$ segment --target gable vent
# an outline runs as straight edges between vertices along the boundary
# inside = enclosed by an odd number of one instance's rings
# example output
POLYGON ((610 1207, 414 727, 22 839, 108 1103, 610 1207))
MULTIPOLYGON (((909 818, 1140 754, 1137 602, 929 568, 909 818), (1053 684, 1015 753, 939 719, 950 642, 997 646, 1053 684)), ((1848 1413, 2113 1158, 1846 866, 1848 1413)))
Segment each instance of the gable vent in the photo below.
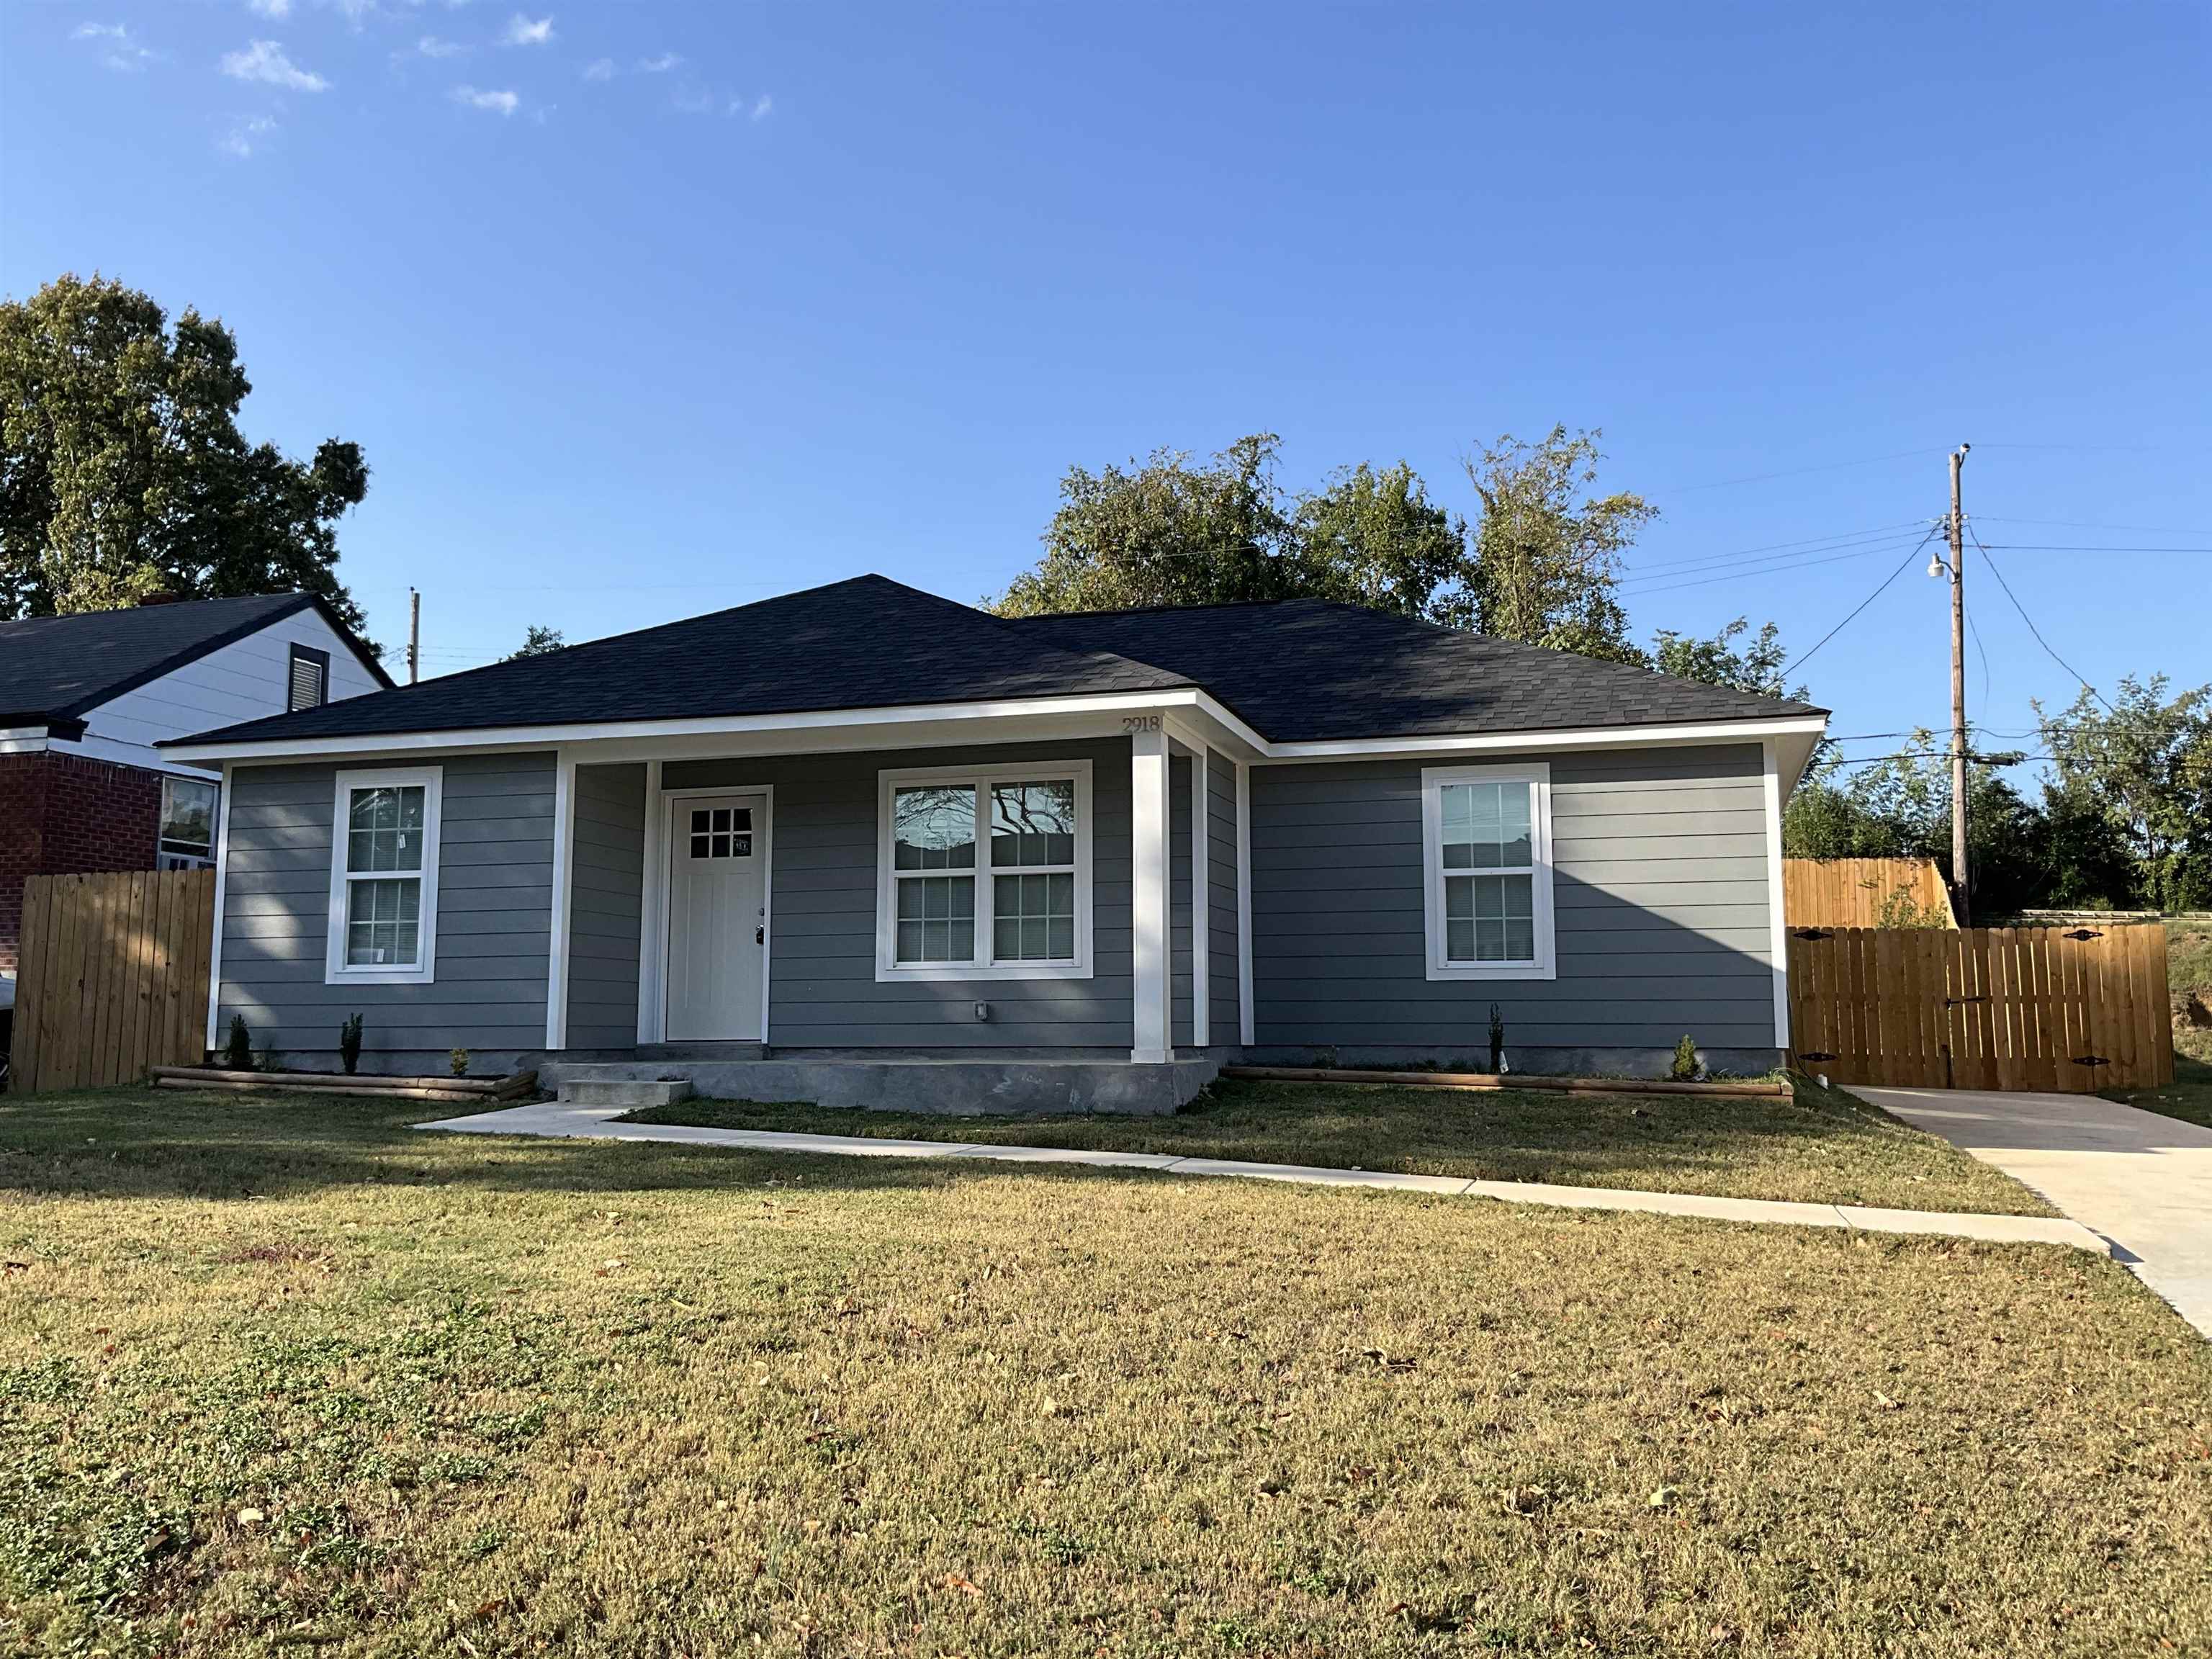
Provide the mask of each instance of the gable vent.
POLYGON ((288 713, 318 707, 326 702, 330 655, 325 652, 295 644, 290 647, 288 713))

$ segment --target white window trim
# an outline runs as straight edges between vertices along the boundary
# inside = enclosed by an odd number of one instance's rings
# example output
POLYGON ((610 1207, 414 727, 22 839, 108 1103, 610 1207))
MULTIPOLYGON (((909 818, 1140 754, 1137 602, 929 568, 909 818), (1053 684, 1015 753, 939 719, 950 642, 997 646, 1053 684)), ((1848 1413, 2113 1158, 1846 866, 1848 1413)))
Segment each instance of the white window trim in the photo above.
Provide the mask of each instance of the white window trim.
POLYGON ((1426 976, 1429 981, 1547 981, 1557 978, 1553 883, 1550 771, 1548 763, 1531 761, 1512 764, 1424 768, 1421 775, 1426 976), (1448 960, 1441 803, 1443 788, 1446 784, 1522 781, 1532 786, 1532 908, 1536 959, 1528 963, 1459 963, 1448 960))
POLYGON ((878 811, 877 982, 1016 980, 1090 979, 1093 975, 1092 765, 1086 758, 1057 762, 983 767, 954 767, 879 772, 878 811), (993 876, 990 865, 988 826, 989 790, 995 784, 1071 778, 1074 781, 1077 817, 1075 857, 1075 958, 1072 963, 991 962, 993 876), (921 785, 972 783, 978 790, 978 839, 975 869, 928 873, 975 876, 975 922, 977 959, 971 962, 907 963, 896 963, 893 803, 896 789, 921 785))
MULTIPOLYGON (((442 767, 339 770, 334 784, 325 985, 434 983, 435 978, 435 942, 441 814, 442 767), (421 787, 424 791, 423 854, 419 907, 419 966, 349 966, 345 961, 348 874, 346 868, 350 792, 362 788, 421 787)), ((362 872, 366 878, 412 872, 362 872)))

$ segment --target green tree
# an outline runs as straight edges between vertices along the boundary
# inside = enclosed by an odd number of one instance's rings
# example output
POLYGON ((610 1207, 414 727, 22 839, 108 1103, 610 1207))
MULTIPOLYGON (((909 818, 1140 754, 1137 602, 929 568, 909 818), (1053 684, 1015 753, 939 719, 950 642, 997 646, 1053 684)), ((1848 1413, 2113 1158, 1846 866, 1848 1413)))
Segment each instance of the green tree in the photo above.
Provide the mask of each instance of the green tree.
POLYGON ((1703 639, 1664 629, 1657 631, 1649 663, 1656 672, 1683 679, 1775 697, 1808 699, 1808 690, 1802 684, 1794 689, 1785 687, 1782 672, 1788 659, 1777 625, 1770 621, 1740 650, 1734 642, 1748 630, 1747 619, 1739 617, 1711 636, 1703 639))
POLYGON ((1302 591, 1319 597, 1430 620, 1449 621, 1463 608, 1468 570, 1465 523, 1429 499, 1424 482, 1402 461, 1377 473, 1366 463, 1333 474, 1323 491, 1300 499, 1295 515, 1297 579, 1302 591))
POLYGON ((2133 866, 2133 896, 2160 909, 2178 909, 2212 890, 2212 684, 2167 696, 2168 678, 2159 674, 2144 684, 2131 675, 2120 680, 2117 702, 2103 708, 2086 687, 2069 709, 2052 716, 2035 704, 2041 734, 2051 757, 2054 792, 2068 798, 2069 811, 2085 817, 2097 812, 2127 851, 2133 866))
POLYGON ((1043 534, 1044 555, 1036 568, 1016 579, 989 607, 1006 616, 1019 616, 1162 605, 1195 605, 1290 597, 1302 591, 1295 570, 1296 528, 1274 475, 1279 440, 1271 433, 1243 437, 1206 463, 1194 465, 1188 453, 1158 449, 1146 462, 1092 472, 1075 466, 1062 477, 1060 506, 1043 534))
POLYGON ((125 605, 160 590, 195 598, 302 589, 321 593, 356 629, 362 616, 335 575, 337 520, 365 496, 369 471, 356 444, 326 440, 309 462, 293 461, 270 445, 250 445, 237 428, 237 410, 251 388, 229 330, 189 307, 171 325, 153 299, 118 282, 63 276, 24 301, 0 301, 0 617, 64 613, 125 605))
POLYGON ((1465 600, 1466 614, 1449 618, 1487 635, 1613 660, 1642 664, 1648 659, 1628 638, 1626 614, 1616 593, 1623 555, 1657 510, 1638 495, 1621 492, 1598 497, 1584 493, 1596 481, 1601 434, 1595 429, 1570 434, 1562 424, 1533 444, 1507 436, 1466 459, 1465 469, 1482 506, 1474 530, 1474 566, 1465 600))
POLYGON ((527 626, 524 645, 500 660, 507 661, 551 653, 566 648, 565 636, 561 630, 545 625, 532 624, 527 626))

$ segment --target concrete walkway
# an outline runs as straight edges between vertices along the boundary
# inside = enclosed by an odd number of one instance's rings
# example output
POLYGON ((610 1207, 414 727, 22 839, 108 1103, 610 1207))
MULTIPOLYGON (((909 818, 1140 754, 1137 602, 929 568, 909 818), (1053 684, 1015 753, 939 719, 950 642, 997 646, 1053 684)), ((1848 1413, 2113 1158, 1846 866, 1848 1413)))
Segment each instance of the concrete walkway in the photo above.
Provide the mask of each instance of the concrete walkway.
POLYGON ((2073 1221, 2039 1218, 1932 1212, 1497 1181, 1139 1153, 732 1129, 613 1121, 625 1108, 549 1102, 417 1125, 418 1128, 471 1133, 600 1139, 668 1143, 807 1155, 963 1159, 1021 1164, 1067 1164, 1188 1176, 1238 1176, 1332 1186, 1368 1188, 1583 1209, 1658 1213, 1725 1220, 1833 1227, 1888 1233, 1929 1234, 2005 1243, 2051 1243, 2107 1254, 2106 1242, 2073 1221))
POLYGON ((1936 1133, 2039 1192, 2066 1215, 2112 1241, 2119 1258, 2199 1330, 2212 1337, 2212 1131, 2142 1109, 2085 1096, 1854 1087, 1850 1091, 1920 1128, 1936 1133))

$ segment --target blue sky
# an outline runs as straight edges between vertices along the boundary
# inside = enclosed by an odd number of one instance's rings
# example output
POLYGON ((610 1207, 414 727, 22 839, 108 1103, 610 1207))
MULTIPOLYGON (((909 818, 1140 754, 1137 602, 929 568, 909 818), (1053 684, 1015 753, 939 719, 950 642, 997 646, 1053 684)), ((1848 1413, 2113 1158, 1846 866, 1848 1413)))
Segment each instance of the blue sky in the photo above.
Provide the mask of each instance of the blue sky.
MULTIPOLYGON (((1470 444, 1563 422, 1605 429, 1607 483, 1657 503, 1626 591, 1640 633, 1772 617, 1802 652, 1869 592, 1945 506, 1945 452, 1969 440, 1968 511, 2044 635, 2100 687, 2130 670, 2212 680, 2212 339, 2208 14, 2197 5, 1771 8, 528 5, 471 0, 15 0, 0 9, 0 290, 20 296, 62 270, 100 270, 231 324, 255 383, 246 428, 301 453, 333 434, 363 443, 375 478, 343 533, 343 572, 388 647, 404 640, 407 585, 424 589, 426 662, 435 672, 488 660, 540 621, 581 639, 872 569, 963 599, 990 592, 1032 560, 1064 469, 1276 429, 1294 485, 1356 460, 1409 460, 1457 507, 1470 444)), ((1804 673, 1847 735, 1948 720, 1948 612, 1921 556, 1804 673)), ((1971 551, 1969 599, 1989 665, 1968 657, 1973 717, 2003 732, 2074 689, 1971 551)))

